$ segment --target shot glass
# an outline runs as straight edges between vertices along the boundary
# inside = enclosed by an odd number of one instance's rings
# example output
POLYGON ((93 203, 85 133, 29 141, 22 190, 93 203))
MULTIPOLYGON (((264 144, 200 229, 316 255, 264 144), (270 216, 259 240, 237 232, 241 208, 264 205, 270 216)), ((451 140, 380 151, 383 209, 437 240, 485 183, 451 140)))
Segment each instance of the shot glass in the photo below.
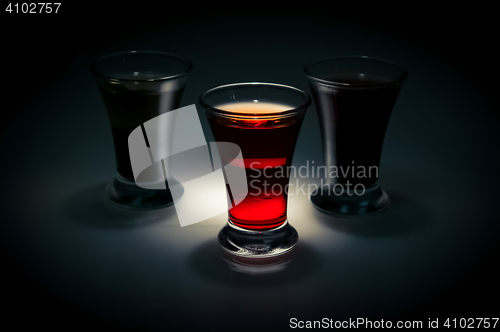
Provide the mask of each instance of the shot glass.
POLYGON ((344 217, 354 217, 381 212, 389 206, 390 198, 379 186, 380 159, 385 134, 394 105, 407 74, 405 68, 385 60, 364 56, 347 56, 326 59, 310 63, 304 67, 319 120, 322 136, 325 165, 326 184, 311 194, 311 201, 318 210, 327 214, 344 217))
POLYGON ((91 65, 91 70, 96 80, 106 108, 111 127, 114 145, 117 168, 117 173, 114 181, 107 186, 106 192, 109 202, 122 208, 138 210, 149 210, 163 208, 174 203, 161 169, 156 170, 160 175, 152 177, 165 182, 167 190, 144 189, 136 185, 129 155, 128 138, 133 130, 147 121, 161 114, 178 108, 180 101, 192 64, 189 60, 174 54, 152 51, 128 51, 106 55, 95 60, 91 65))
POLYGON ((245 169, 248 190, 244 192, 232 191, 228 186, 228 196, 232 204, 228 211, 228 223, 219 234, 219 242, 224 249, 236 255, 255 257, 269 257, 286 253, 297 243, 298 235, 287 219, 287 204, 289 177, 288 169, 291 165, 296 141, 305 114, 311 102, 308 94, 294 87, 272 83, 251 82, 224 85, 209 90, 200 96, 200 103, 208 118, 215 139, 219 142, 229 142, 238 145, 241 151, 242 159, 223 161, 245 169))

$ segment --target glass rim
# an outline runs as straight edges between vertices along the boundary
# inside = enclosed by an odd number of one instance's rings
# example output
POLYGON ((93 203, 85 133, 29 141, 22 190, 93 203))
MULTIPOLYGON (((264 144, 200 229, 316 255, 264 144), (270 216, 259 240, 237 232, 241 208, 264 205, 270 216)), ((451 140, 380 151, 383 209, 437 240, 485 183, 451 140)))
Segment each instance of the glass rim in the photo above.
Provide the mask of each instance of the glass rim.
POLYGON ((193 63, 188 59, 180 55, 174 53, 158 51, 136 50, 129 51, 116 52, 104 55, 92 61, 91 66, 91 70, 94 75, 107 79, 111 81, 136 82, 149 82, 164 81, 184 76, 188 74, 193 68, 193 63), (126 54, 153 54, 167 56, 176 58, 183 61, 187 63, 188 67, 187 69, 177 74, 162 77, 146 79, 126 79, 109 76, 103 74, 97 70, 98 63, 108 58, 126 54))
POLYGON ((311 97, 304 91, 295 87, 279 83, 259 82, 241 82, 239 83, 234 83, 217 86, 206 91, 199 97, 199 102, 206 113, 217 114, 215 115, 230 117, 235 117, 243 119, 261 119, 291 116, 303 110, 306 110, 311 104, 311 97), (269 86, 279 88, 284 88, 288 90, 292 90, 305 96, 305 101, 300 106, 281 111, 266 113, 246 113, 234 112, 220 109, 207 103, 205 99, 208 94, 212 92, 238 86, 246 86, 251 87, 256 85, 265 86, 269 86))
POLYGON ((380 58, 376 57, 361 55, 350 55, 346 56, 340 56, 328 57, 317 60, 311 61, 305 65, 304 70, 306 76, 311 80, 320 83, 332 86, 349 88, 352 87, 377 87, 390 86, 398 84, 402 82, 407 76, 407 70, 402 66, 394 62, 380 58), (355 60, 369 60, 376 61, 391 65, 401 70, 403 72, 395 79, 387 82, 375 83, 349 83, 332 81, 332 80, 323 79, 316 77, 310 73, 311 67, 322 62, 340 60, 346 60, 344 59, 355 60))

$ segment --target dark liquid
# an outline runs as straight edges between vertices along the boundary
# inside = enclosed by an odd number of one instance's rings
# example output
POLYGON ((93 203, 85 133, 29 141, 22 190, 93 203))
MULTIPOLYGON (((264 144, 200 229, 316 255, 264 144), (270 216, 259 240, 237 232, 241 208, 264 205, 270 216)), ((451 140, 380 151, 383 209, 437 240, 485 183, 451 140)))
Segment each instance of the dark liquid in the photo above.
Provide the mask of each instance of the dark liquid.
POLYGON ((112 130, 117 166, 117 170, 120 175, 129 180, 134 181, 133 172, 131 166, 128 148, 128 137, 133 130, 145 122, 159 115, 174 109, 178 108, 182 90, 176 90, 159 94, 144 94, 139 91, 134 91, 112 92, 101 88, 101 92, 107 110, 112 130))
MULTIPOLYGON (((337 165, 338 183, 345 185, 348 180, 350 184, 362 184, 366 187, 377 183, 381 152, 386 130, 392 110, 399 92, 400 86, 384 88, 373 90, 344 91, 335 93, 322 91, 315 86, 311 85, 312 96, 316 106, 321 127, 326 158, 328 166, 337 165)), ((364 83, 378 83, 376 82, 368 82, 364 83)))
MULTIPOLYGON (((208 115, 212 130, 216 141, 223 142, 229 142, 237 144, 241 149, 243 161, 239 160, 239 165, 245 168, 249 193, 243 201, 229 210, 229 218, 233 224, 247 229, 262 230, 278 227, 286 221, 287 197, 286 187, 289 182, 288 168, 291 164, 296 141, 304 115, 298 115, 288 119, 272 120, 242 120, 228 119, 212 115, 208 115)), ((244 197, 241 193, 231 192, 233 198, 240 196, 244 197)))

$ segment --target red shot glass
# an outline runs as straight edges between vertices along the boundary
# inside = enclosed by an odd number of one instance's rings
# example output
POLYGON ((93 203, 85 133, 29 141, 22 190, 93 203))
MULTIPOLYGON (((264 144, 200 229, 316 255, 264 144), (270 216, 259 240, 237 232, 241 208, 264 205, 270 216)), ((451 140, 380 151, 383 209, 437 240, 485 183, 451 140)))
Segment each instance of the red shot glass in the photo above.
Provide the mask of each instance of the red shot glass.
POLYGON ((290 171, 296 142, 304 116, 311 102, 307 93, 294 87, 272 83, 251 82, 225 85, 208 90, 200 98, 200 102, 210 123, 215 140, 219 142, 231 142, 240 147, 242 159, 222 160, 223 164, 231 163, 235 166, 245 168, 247 187, 245 191, 235 192, 228 187, 228 196, 232 203, 228 213, 228 224, 219 235, 219 241, 223 248, 237 255, 266 257, 282 254, 288 251, 296 244, 298 237, 297 232, 287 221, 287 205, 290 171))

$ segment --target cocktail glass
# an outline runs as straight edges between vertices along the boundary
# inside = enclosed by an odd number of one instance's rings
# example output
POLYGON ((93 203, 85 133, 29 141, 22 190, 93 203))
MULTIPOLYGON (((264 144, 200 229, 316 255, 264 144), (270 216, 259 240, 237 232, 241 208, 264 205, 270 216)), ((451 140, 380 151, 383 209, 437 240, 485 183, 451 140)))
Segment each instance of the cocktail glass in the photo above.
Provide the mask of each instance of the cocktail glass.
POLYGON ((231 163, 236 166, 245 168, 248 191, 233 191, 228 187, 229 204, 228 223, 219 234, 219 242, 225 250, 240 256, 267 257, 279 255, 289 251, 297 243, 298 235, 287 219, 287 203, 289 184, 289 169, 291 165, 296 141, 305 114, 311 102, 307 93, 291 86, 272 83, 251 82, 224 85, 209 90, 200 97, 200 102, 208 118, 216 141, 234 143, 241 149, 242 159, 222 161, 222 164, 231 163))
POLYGON ((321 129, 325 163, 326 184, 311 194, 311 200, 317 209, 327 214, 344 217, 354 217, 381 212, 389 206, 391 200, 378 184, 380 160, 385 133, 392 110, 407 73, 403 67, 385 60, 364 56, 348 56, 331 58, 312 62, 306 66, 305 70, 318 116, 321 129))
POLYGON ((107 186, 106 191, 109 202, 122 208, 138 210, 148 210, 162 208, 172 205, 173 200, 160 163, 150 170, 149 176, 156 181, 163 181, 166 186, 166 190, 145 189, 136 185, 129 155, 128 137, 133 130, 147 121, 161 114, 178 108, 180 101, 192 64, 189 60, 177 55, 168 53, 151 51, 130 51, 106 55, 95 60, 90 67, 99 87, 107 111, 113 137, 117 167, 117 173, 114 181, 107 186))

